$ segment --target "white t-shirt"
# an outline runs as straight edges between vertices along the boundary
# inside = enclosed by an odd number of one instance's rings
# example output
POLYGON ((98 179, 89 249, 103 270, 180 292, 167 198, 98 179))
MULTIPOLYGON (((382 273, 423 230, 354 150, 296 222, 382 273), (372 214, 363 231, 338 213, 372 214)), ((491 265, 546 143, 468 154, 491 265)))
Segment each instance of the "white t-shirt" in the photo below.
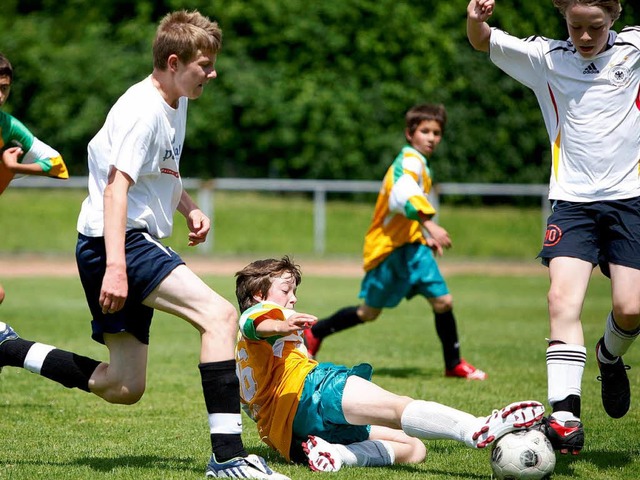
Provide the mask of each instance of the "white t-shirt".
POLYGON ((639 164, 640 156, 640 27, 626 27, 618 34, 610 31, 607 50, 587 60, 577 52, 571 41, 550 40, 542 37, 516 38, 498 29, 492 29, 490 41, 490 58, 502 70, 534 91, 542 111, 552 150, 552 160, 549 199, 583 202, 622 199, 640 196, 639 164))
POLYGON ((104 235, 103 194, 107 183, 109 170, 112 166, 130 176, 134 183, 128 191, 127 230, 142 228, 158 239, 172 235, 173 217, 182 193, 182 183, 179 171, 179 164, 184 142, 188 101, 187 97, 180 97, 177 110, 170 107, 164 100, 149 77, 129 88, 112 107, 103 126, 88 145, 89 185, 89 195, 83 202, 77 225, 78 232, 96 238, 104 235))

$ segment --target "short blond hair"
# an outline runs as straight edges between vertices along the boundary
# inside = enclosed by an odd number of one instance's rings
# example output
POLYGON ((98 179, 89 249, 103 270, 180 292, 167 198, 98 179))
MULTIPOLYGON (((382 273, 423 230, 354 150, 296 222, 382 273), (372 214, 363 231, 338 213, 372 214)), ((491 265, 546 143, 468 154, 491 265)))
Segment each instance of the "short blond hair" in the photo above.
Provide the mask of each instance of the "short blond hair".
POLYGON ((194 59, 199 52, 217 54, 222 47, 222 32, 216 22, 201 14, 196 10, 192 11, 180 10, 166 15, 161 21, 158 27, 153 45, 153 54, 154 68, 166 70, 169 55, 175 54, 181 62, 188 63, 194 59))
POLYGON ((565 18, 566 14, 566 10, 571 6, 578 3, 580 5, 598 7, 605 11, 611 17, 612 21, 616 21, 621 15, 622 8, 619 0, 553 0, 554 5, 565 18))

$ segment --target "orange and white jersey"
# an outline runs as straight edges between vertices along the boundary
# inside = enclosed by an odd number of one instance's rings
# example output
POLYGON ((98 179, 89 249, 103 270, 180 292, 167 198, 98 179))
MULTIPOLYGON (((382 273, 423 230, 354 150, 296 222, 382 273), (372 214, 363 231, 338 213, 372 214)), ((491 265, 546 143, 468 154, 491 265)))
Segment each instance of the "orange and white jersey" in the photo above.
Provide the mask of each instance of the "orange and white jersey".
POLYGON ((371 270, 377 266, 395 249, 407 243, 424 242, 419 213, 433 215, 437 212, 427 199, 432 183, 426 159, 422 154, 412 147, 407 145, 402 149, 385 175, 377 200, 371 224, 365 236, 364 249, 364 266, 365 272, 371 270))
POLYGON ((240 317, 240 337, 236 347, 237 374, 240 380, 240 397, 246 412, 256 422, 261 439, 288 459, 291 444, 293 423, 307 374, 317 366, 317 362, 308 358, 301 331, 285 336, 273 336, 261 339, 256 333, 256 327, 263 319, 284 320, 296 312, 269 302, 262 302, 246 310, 240 317))

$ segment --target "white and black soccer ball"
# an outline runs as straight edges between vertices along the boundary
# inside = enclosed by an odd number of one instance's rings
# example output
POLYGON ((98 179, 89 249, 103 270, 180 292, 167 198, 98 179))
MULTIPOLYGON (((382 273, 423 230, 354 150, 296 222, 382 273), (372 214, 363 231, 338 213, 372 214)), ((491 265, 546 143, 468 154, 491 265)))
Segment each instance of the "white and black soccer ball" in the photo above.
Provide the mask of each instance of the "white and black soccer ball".
POLYGON ((537 430, 521 430, 503 436, 493 445, 490 461, 494 476, 497 480, 517 480, 521 479, 538 480, 551 478, 556 462, 556 457, 550 442, 544 434, 537 430))

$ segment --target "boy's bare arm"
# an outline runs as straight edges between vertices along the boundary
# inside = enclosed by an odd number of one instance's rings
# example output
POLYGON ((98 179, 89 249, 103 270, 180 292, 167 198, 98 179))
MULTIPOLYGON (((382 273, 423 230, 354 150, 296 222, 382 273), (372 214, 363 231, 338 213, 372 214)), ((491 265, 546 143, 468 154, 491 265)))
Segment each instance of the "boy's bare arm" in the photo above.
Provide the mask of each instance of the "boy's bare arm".
POLYGON ((301 313, 295 313, 285 320, 275 320, 267 319, 260 322, 256 327, 256 332, 260 337, 264 338, 277 335, 285 336, 296 332, 301 329, 309 328, 317 322, 317 317, 309 314, 301 313))
POLYGON ((467 9, 467 34, 470 44, 477 50, 487 52, 489 51, 489 43, 491 34, 491 30, 489 26, 486 22, 493 12, 495 4, 495 0, 471 0, 467 9))
POLYGON ((24 153, 21 147, 11 147, 6 149, 2 153, 2 163, 11 171, 15 174, 38 175, 47 175, 39 164, 35 163, 23 164, 19 163, 19 159, 24 153))

